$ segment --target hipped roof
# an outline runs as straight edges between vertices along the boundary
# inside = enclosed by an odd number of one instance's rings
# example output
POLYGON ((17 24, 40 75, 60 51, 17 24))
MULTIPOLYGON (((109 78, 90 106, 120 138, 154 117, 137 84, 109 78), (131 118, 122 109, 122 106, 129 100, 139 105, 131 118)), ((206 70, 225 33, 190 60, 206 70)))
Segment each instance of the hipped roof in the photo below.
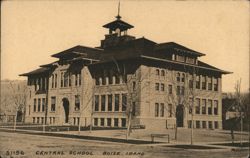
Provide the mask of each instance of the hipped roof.
POLYGON ((132 25, 125 22, 119 19, 116 20, 102 26, 105 28, 108 28, 112 30, 113 31, 114 31, 118 28, 120 28, 121 32, 122 31, 133 28, 135 26, 132 26, 132 25))
POLYGON ((46 67, 43 67, 39 68, 30 72, 18 75, 20 76, 24 76, 37 75, 42 73, 46 73, 49 72, 50 69, 46 67))
MULTIPOLYGON (((170 42, 157 44, 156 42, 147 39, 143 37, 138 39, 131 40, 106 49, 101 49, 88 47, 79 45, 66 50, 56 54, 52 55, 52 57, 67 59, 68 61, 89 60, 94 61, 94 64, 98 64, 110 62, 113 62, 113 60, 126 60, 136 58, 144 58, 142 59, 161 61, 170 63, 179 64, 192 65, 192 66, 214 71, 219 72, 223 74, 227 74, 232 72, 225 71, 200 61, 198 61, 198 65, 184 63, 163 58, 160 54, 182 53, 183 55, 202 56, 206 54, 198 52, 181 45, 174 42, 170 42)), ((28 73, 22 74, 20 75, 22 76, 34 75, 37 74, 47 72, 51 66, 57 62, 53 62, 53 63, 40 66, 43 67, 28 73)), ((89 64, 93 64, 91 61, 89 64)))
POLYGON ((61 58, 72 58, 70 59, 75 58, 81 56, 83 56, 95 59, 99 59, 100 55, 100 54, 103 50, 102 49, 94 48, 78 45, 76 46, 71 48, 58 53, 52 55, 52 57, 61 58))
POLYGON ((158 50, 166 50, 167 53, 167 50, 171 50, 169 51, 174 52, 178 54, 188 54, 196 56, 204 56, 205 54, 199 52, 186 47, 174 42, 169 42, 165 43, 161 43, 156 45, 155 48, 156 52, 158 50))

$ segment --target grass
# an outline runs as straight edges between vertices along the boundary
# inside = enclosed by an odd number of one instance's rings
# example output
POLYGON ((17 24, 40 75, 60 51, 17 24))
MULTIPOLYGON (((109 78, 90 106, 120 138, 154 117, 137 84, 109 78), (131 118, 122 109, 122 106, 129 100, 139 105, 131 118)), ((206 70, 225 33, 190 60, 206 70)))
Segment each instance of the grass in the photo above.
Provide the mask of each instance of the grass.
MULTIPOLYGON (((58 137, 69 138, 83 139, 90 140, 104 141, 113 142, 123 143, 136 144, 151 144, 153 143, 151 141, 141 140, 135 140, 129 139, 129 140, 117 138, 100 137, 92 136, 76 135, 69 134, 57 133, 46 133, 30 131, 26 130, 28 131, 7 131, 13 133, 15 132, 25 134, 39 135, 48 136, 58 137)), ((159 142, 153 142, 154 144, 161 143, 159 142)), ((4 129, 0 129, 0 131, 3 130, 4 132, 4 129)))

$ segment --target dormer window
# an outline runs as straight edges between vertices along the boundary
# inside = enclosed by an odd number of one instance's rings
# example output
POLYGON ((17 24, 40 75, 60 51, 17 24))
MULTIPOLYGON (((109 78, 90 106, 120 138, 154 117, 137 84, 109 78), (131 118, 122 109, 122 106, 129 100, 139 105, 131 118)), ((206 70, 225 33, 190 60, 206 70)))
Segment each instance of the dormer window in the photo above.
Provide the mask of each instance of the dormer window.
POLYGON ((181 62, 185 62, 185 57, 180 55, 176 55, 176 60, 181 62))
POLYGON ((186 57, 186 63, 194 64, 195 63, 195 59, 191 57, 186 57))

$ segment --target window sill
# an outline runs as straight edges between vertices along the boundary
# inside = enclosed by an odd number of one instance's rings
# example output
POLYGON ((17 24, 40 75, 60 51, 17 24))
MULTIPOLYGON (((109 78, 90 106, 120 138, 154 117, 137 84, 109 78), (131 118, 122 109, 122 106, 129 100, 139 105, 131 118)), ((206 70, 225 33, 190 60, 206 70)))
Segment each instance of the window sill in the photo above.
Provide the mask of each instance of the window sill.
MULTIPOLYGON (((214 115, 216 114, 195 114, 193 115, 204 116, 220 116, 218 114, 214 115)), ((191 114, 190 113, 190 115, 191 115, 191 114)))
POLYGON ((112 86, 121 86, 127 84, 125 83, 121 83, 117 84, 112 84, 100 85, 96 85, 94 86, 99 87, 112 86))
POLYGON ((73 87, 71 86, 67 87, 61 87, 58 89, 71 89, 73 87))
POLYGON ((158 117, 160 116, 155 116, 155 118, 162 119, 166 119, 166 117, 164 116, 158 117))
POLYGON ((95 113, 123 113, 127 111, 125 111, 92 111, 95 113))
POLYGON ((194 88, 197 90, 209 92, 220 92, 218 90, 214 91, 216 90, 211 90, 198 88, 194 88))

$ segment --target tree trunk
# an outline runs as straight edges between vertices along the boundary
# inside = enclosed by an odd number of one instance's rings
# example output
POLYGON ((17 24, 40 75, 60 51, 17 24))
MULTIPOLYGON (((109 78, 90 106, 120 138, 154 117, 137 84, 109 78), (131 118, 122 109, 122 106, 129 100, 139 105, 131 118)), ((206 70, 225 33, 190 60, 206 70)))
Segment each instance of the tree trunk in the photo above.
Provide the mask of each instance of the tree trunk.
MULTIPOLYGON (((250 112, 248 115, 248 134, 249 140, 248 144, 249 142, 248 146, 249 148, 248 149, 249 151, 248 152, 250 157, 250 112)), ((249 110, 250 110, 250 109, 249 108, 249 110)))
POLYGON ((128 122, 126 136, 126 140, 128 140, 129 135, 130 137, 130 133, 131 121, 130 120, 131 114, 129 114, 128 122))
POLYGON ((17 113, 16 111, 14 118, 14 125, 13 130, 16 131, 16 121, 17 117, 17 113))
POLYGON ((47 87, 46 94, 46 98, 45 103, 46 101, 45 108, 45 121, 44 119, 45 125, 47 124, 48 116, 48 85, 47 87))
POLYGON ((93 115, 95 104, 95 86, 93 86, 92 97, 92 104, 91 111, 91 115, 90 120, 91 118, 90 123, 90 128, 89 132, 91 133, 93 129, 93 115))
POLYGON ((24 111, 22 117, 22 123, 25 123, 26 110, 26 104, 24 107, 24 111))
POLYGON ((192 110, 191 121, 191 145, 193 145, 193 112, 192 110))
POLYGON ((127 129, 126 136, 126 140, 128 140, 129 135, 130 137, 131 127, 131 117, 132 119, 131 112, 132 114, 131 110, 131 107, 130 107, 128 121, 127 129))
POLYGON ((240 112, 241 121, 240 125, 241 123, 240 136, 240 145, 242 148, 242 139, 243 127, 243 123, 242 112, 240 112))
POLYGON ((177 130, 178 132, 177 128, 178 128, 176 124, 175 126, 175 139, 177 142, 177 135, 178 133, 177 130))
POLYGON ((46 122, 45 121, 46 117, 44 117, 43 128, 43 133, 45 133, 45 124, 46 122))
POLYGON ((231 126, 231 132, 232 144, 234 144, 234 130, 231 126))
POLYGON ((81 120, 80 122, 81 118, 82 117, 79 117, 78 124, 78 133, 80 136, 81 129, 81 125, 80 127, 81 120))
POLYGON ((90 120, 91 118, 90 123, 90 132, 92 132, 93 128, 93 113, 91 113, 91 117, 90 120))

